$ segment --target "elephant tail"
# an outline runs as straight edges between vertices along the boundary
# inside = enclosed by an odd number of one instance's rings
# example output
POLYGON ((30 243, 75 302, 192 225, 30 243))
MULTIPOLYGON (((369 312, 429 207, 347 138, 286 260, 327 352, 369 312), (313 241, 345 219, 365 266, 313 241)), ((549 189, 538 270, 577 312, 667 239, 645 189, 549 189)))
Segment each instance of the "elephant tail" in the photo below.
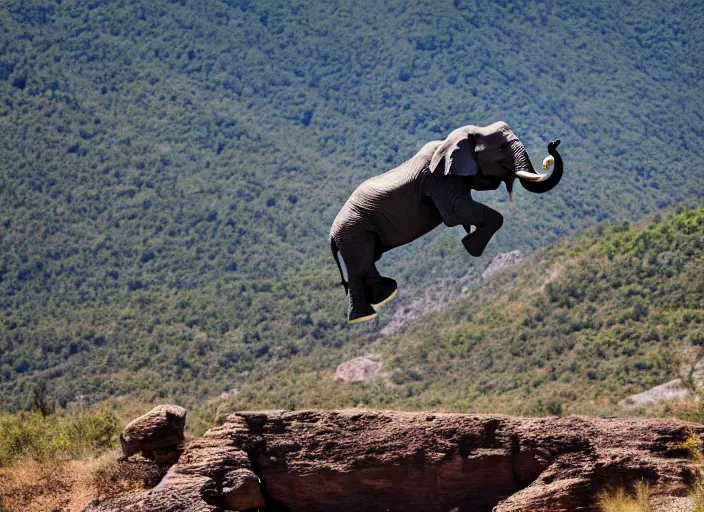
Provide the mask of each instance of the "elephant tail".
MULTIPOLYGON (((340 272, 341 282, 340 284, 344 287, 346 295, 349 289, 349 285, 345 278, 345 274, 343 270, 342 265, 340 262, 339 250, 334 239, 330 236, 330 246, 331 250, 339 271, 340 272)), ((343 262, 344 265, 344 259, 343 262)))

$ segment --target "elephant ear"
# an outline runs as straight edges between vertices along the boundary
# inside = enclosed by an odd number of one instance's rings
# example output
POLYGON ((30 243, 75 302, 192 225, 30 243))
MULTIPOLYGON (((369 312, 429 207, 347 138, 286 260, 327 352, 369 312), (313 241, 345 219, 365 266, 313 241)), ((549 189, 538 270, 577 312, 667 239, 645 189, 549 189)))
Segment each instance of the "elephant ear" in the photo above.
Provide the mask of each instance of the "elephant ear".
POLYGON ((473 176, 477 174, 479 170, 476 160, 474 148, 475 142, 471 136, 475 132, 476 127, 470 125, 454 130, 437 148, 432 156, 429 166, 430 171, 434 173, 441 167, 444 175, 451 174, 465 176, 473 176), (444 162, 443 166, 439 165, 444 162))

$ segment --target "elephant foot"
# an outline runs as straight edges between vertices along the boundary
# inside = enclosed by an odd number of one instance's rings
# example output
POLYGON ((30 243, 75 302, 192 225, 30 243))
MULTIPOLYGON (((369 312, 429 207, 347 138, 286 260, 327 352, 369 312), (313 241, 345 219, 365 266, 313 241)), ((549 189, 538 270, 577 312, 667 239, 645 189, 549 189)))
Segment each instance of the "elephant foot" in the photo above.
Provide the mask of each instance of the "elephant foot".
POLYGON ((380 302, 372 305, 377 312, 382 306, 383 306, 395 298, 397 294, 397 290, 394 290, 387 298, 380 302))
MULTIPOLYGON (((470 234, 466 235, 462 240, 463 245, 469 254, 474 257, 480 257, 493 236, 503 225, 503 216, 499 213, 493 210, 487 208, 487 220, 480 228, 478 225, 476 230, 470 234)), ((467 225, 464 229, 469 232, 467 225)))
POLYGON ((484 240, 478 239, 478 237, 473 234, 465 236, 462 240, 462 243, 466 250, 471 256, 476 257, 480 257, 487 245, 489 240, 484 240))
POLYGON ((387 277, 383 277, 372 283, 367 283, 367 296, 371 304, 377 311, 385 304, 394 298, 397 293, 397 284, 395 280, 387 277))
POLYGON ((356 307, 352 306, 349 313, 348 318, 348 323, 351 324, 358 323, 373 319, 378 315, 372 306, 368 304, 365 304, 364 307, 356 307))
POLYGON ((477 236, 476 231, 470 235, 468 235, 462 239, 462 244, 469 254, 477 258, 483 254, 486 247, 491 239, 491 235, 487 236, 477 236))

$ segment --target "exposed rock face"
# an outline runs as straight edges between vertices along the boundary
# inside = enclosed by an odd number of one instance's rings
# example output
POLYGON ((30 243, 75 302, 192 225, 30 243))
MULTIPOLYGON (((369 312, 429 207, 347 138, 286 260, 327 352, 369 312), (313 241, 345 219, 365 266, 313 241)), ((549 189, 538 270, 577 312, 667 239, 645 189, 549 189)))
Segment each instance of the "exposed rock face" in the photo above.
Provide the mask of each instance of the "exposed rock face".
POLYGON ((120 435, 120 441, 123 452, 126 457, 141 452, 146 457, 166 465, 175 462, 180 452, 179 446, 184 440, 184 430, 187 411, 182 407, 174 405, 160 405, 128 424, 120 435))
POLYGON ((468 287, 473 281, 471 277, 465 276, 458 279, 443 278, 429 283, 414 297, 400 292, 392 319, 379 331, 383 336, 387 336, 404 331, 409 327, 417 322, 424 316, 441 310, 464 297, 468 296, 468 287))
POLYGON ((680 400, 689 395, 690 391, 682 385, 681 379, 676 379, 654 387, 646 391, 629 396, 619 402, 622 407, 632 408, 656 405, 661 402, 680 400))
POLYGON ((515 267, 523 260, 522 254, 518 250, 505 253, 500 253, 495 256, 490 263, 482 273, 482 279, 486 279, 505 270, 515 267))
MULTIPOLYGON (((393 317, 380 331, 382 335, 387 336, 403 331, 426 315, 442 310, 454 303, 470 296, 471 292, 470 286, 479 280, 474 274, 468 274, 457 279, 443 278, 426 284, 417 296, 404 295, 400 296, 397 302, 393 317)), ((518 250, 507 253, 500 253, 495 256, 483 272, 481 278, 486 279, 498 273, 518 265, 524 258, 518 250)))
POLYGON ((488 415, 436 414, 348 410, 344 411, 240 412, 230 415, 227 422, 191 444, 157 487, 93 504, 89 511, 217 511, 260 507, 264 510, 317 511, 483 511, 514 512, 596 510, 595 495, 606 486, 629 486, 642 479, 650 483, 659 497, 683 496, 693 475, 692 464, 679 444, 692 433, 704 435, 704 427, 671 420, 603 419, 576 417, 530 419, 488 415))
POLYGON ((345 362, 339 365, 336 370, 335 379, 346 383, 359 382, 371 380, 378 376, 382 365, 381 358, 377 356, 361 356, 345 362))
POLYGON ((222 492, 225 502, 232 508, 236 510, 245 510, 255 508, 264 507, 266 503, 261 493, 261 480, 250 469, 240 468, 231 471, 224 475, 222 486, 222 492))

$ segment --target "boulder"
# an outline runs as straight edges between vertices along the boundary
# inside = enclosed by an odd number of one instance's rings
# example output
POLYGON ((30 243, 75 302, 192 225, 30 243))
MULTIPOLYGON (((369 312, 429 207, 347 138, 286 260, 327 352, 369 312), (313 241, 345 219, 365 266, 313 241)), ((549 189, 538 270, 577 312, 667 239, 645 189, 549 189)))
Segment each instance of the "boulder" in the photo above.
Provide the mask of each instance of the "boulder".
POLYGON ((182 407, 174 405, 160 405, 128 424, 120 435, 120 441, 123 453, 127 457, 141 452, 146 457, 165 465, 171 464, 177 459, 180 452, 180 446, 184 440, 184 430, 187 411, 182 407))
POLYGON ((653 503, 687 505, 686 495, 698 469, 682 443, 692 435, 703 436, 704 426, 673 420, 588 418, 579 416, 536 418, 522 418, 494 415, 393 412, 344 410, 340 411, 272 411, 238 412, 229 416, 225 424, 210 431, 190 445, 156 488, 96 502, 88 509, 92 512, 135 511, 145 512, 246 510, 246 506, 263 511, 440 511, 519 512, 579 510, 597 512, 597 494, 607 488, 631 488, 641 481, 648 483, 653 491, 653 503))
POLYGON ((682 385, 681 379, 676 379, 654 387, 646 391, 636 394, 630 395, 619 402, 619 405, 626 408, 633 408, 650 406, 654 406, 661 402, 666 402, 680 400, 687 397, 691 392, 682 385))
POLYGON ((264 507, 266 504, 261 492, 261 484, 260 480, 254 472, 249 469, 243 468, 230 471, 223 476, 222 489, 223 498, 230 508, 237 510, 245 510, 264 507))
POLYGON ((382 365, 381 358, 377 356, 364 356, 352 359, 341 364, 336 368, 335 380, 348 383, 357 382, 361 382, 371 380, 377 377, 380 371, 382 365))

